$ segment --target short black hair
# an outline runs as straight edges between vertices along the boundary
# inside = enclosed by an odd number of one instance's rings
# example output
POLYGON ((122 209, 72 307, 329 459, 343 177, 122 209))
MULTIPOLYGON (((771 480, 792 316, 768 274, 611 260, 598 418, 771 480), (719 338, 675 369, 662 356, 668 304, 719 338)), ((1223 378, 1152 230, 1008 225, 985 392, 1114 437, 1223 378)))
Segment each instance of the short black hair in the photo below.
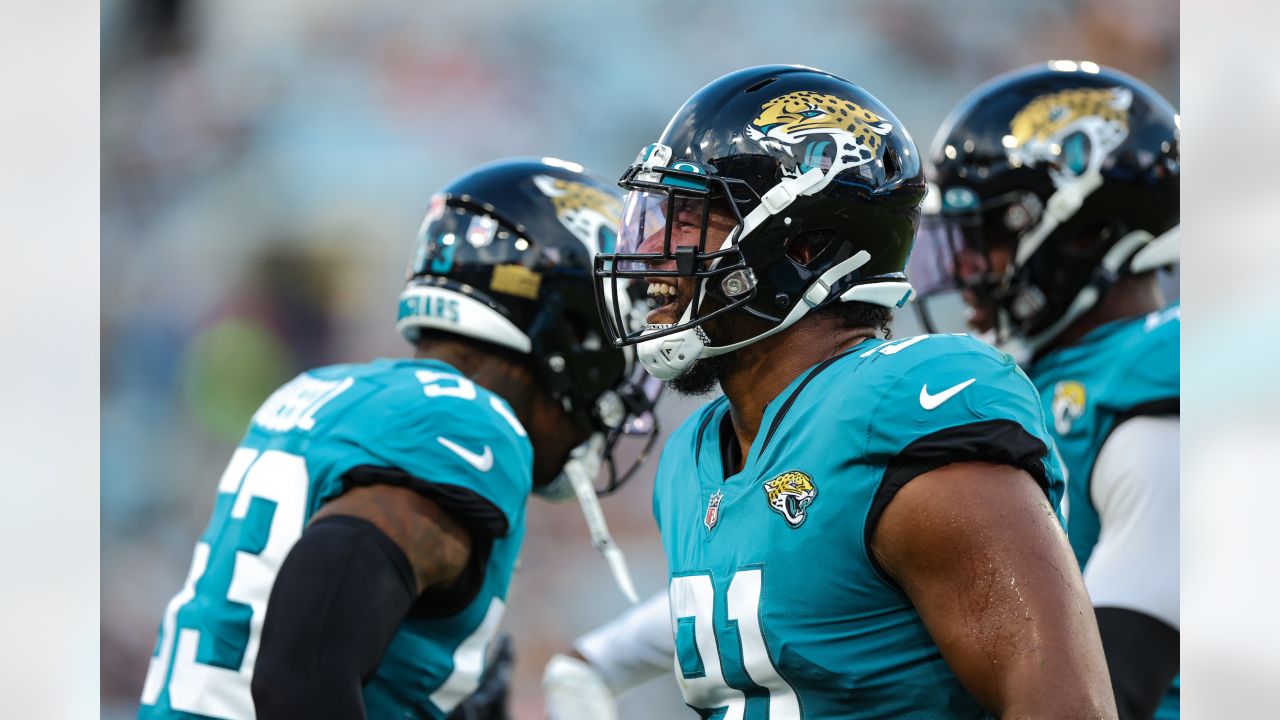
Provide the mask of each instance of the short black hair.
MULTIPOLYGON (((424 327, 418 329, 417 340, 414 344, 419 357, 431 357, 433 345, 449 344, 463 354, 459 360, 470 365, 473 357, 478 361, 481 356, 498 357, 514 366, 526 368, 541 385, 543 377, 538 373, 534 357, 529 353, 523 353, 508 347, 474 337, 435 328, 424 327)), ((467 374, 467 368, 457 368, 467 374)))
POLYGON ((877 329, 886 340, 891 338, 891 329, 893 314, 890 308, 857 301, 837 302, 817 310, 816 314, 839 318, 845 328, 858 328, 865 327, 877 329))

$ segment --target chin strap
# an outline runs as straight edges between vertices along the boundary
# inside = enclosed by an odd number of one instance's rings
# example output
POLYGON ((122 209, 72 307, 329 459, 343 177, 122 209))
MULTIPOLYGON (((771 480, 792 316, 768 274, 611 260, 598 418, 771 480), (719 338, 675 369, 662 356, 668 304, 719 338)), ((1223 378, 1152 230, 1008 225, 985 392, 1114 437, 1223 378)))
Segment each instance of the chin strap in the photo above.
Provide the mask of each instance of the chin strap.
MULTIPOLYGON (((1085 286, 1078 294, 1061 317, 1042 332, 1025 338, 1025 345, 1032 352, 1038 352, 1059 335, 1073 322, 1096 305, 1106 288, 1102 286, 1102 281, 1096 279, 1085 286)), ((1132 269, 1131 261, 1141 256, 1142 252, 1153 244, 1167 238, 1168 232, 1154 239, 1149 232, 1138 230, 1123 236, 1104 256, 1099 264, 1102 278, 1116 278, 1127 265, 1132 269)), ((1172 241, 1176 251, 1177 233, 1176 226, 1173 231, 1172 241)))
MULTIPOLYGON (((757 342, 787 329, 829 298, 834 284, 871 260, 870 254, 864 250, 830 268, 811 283, 783 320, 777 325, 764 332, 742 341, 722 346, 710 346, 710 340, 700 326, 692 327, 671 335, 638 343, 637 353, 646 370, 661 380, 669 380, 679 376, 700 358, 718 356, 757 342)), ((690 323, 694 303, 689 303, 678 324, 690 323)), ((910 288, 906 286, 895 288, 902 300, 910 288)), ((699 306, 705 296, 705 280, 699 288, 699 306)), ((655 329, 664 329, 671 326, 665 325, 655 329)))
POLYGON ((1062 185, 1048 198, 1043 216, 1037 226, 1020 239, 1016 251, 1015 264, 1023 267, 1048 237, 1057 227, 1071 218, 1081 208, 1088 196, 1103 185, 1102 174, 1095 169, 1081 175, 1073 181, 1062 185))
POLYGON ((744 237, 753 231, 769 217, 779 213, 791 204, 799 196, 815 193, 825 185, 826 175, 821 168, 815 167, 800 175, 781 181, 762 196, 761 201, 743 220, 740 236, 744 237))
POLYGON ((727 353, 754 343, 778 333, 790 327, 827 299, 831 293, 831 287, 841 279, 871 260, 870 254, 864 250, 830 268, 816 279, 803 293, 799 302, 795 303, 788 315, 776 326, 747 340, 723 346, 709 346, 704 349, 702 355, 707 358, 727 353))
POLYGON ((619 587, 631 603, 636 604, 639 600, 624 555, 611 536, 594 487, 593 480, 599 471, 604 445, 603 434, 597 432, 586 442, 574 449, 563 471, 577 496, 595 548, 604 556, 619 587))
POLYGON ((1137 274, 1173 265, 1179 262, 1180 252, 1180 225, 1176 225, 1160 235, 1153 238, 1135 254, 1129 265, 1130 272, 1137 274))

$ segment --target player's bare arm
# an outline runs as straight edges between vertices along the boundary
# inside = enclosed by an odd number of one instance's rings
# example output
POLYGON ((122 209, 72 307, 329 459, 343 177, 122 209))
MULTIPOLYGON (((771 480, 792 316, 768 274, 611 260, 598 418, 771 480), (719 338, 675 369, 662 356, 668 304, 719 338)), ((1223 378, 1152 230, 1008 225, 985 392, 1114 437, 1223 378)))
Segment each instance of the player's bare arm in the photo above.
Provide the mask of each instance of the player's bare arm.
POLYGON ((1042 490, 1028 474, 1011 466, 968 462, 954 464, 920 475, 903 487, 888 505, 874 533, 872 548, 878 561, 909 596, 948 663, 969 692, 990 712, 1002 718, 1115 718, 1116 712, 1091 604, 1067 541, 1042 490))
POLYGON ((321 508, 314 516, 313 522, 326 517, 341 515, 367 520, 384 533, 401 549, 412 568, 416 584, 416 597, 429 588, 446 587, 455 581, 466 567, 471 552, 471 538, 467 530, 433 501, 410 489, 386 485, 355 488, 321 508))

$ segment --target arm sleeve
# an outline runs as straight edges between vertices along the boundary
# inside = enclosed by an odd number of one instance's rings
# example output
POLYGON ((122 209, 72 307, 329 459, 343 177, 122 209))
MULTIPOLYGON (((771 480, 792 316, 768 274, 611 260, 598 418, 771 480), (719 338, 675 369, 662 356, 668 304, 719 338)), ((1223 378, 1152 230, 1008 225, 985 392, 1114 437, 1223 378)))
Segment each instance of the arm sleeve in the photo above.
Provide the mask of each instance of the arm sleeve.
POLYGON ((472 541, 471 551, 461 577, 449 587, 428 589, 418 596, 409 615, 419 618, 436 618, 449 616, 461 611, 475 598, 483 586, 486 568, 495 539, 506 535, 508 529, 504 515, 486 499, 463 487, 449 484, 429 482, 409 475, 397 469, 368 466, 359 466, 347 472, 343 477, 345 487, 387 485, 407 488, 433 501, 467 529, 472 541))
POLYGON ((610 622, 580 637, 574 644, 575 649, 592 665, 615 695, 623 693, 647 681, 672 671, 675 652, 667 592, 662 591, 610 622))
POLYGON ((1177 417, 1136 417, 1117 426, 1102 447, 1091 478, 1090 496, 1099 514, 1101 527, 1098 542, 1084 567, 1084 578, 1095 607, 1123 608, 1149 615, 1177 631, 1179 624, 1179 421, 1177 417))
POLYGON ((398 546, 372 523, 353 517, 331 515, 310 525, 286 557, 270 593, 251 687, 258 720, 297 718, 333 719, 366 718, 361 688, 374 674, 387 647, 414 600, 414 578, 408 561, 398 546))

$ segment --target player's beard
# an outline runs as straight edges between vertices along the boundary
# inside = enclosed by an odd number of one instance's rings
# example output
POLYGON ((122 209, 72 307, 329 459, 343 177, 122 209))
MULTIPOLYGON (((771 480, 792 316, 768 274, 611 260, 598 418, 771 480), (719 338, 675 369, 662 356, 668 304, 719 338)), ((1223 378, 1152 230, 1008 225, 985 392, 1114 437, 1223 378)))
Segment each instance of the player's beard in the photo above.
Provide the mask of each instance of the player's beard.
MULTIPOLYGON (((667 382, 667 387, 681 395, 695 397, 709 394, 717 389, 722 378, 732 372, 739 364, 738 350, 726 354, 702 358, 696 361, 682 374, 667 382)), ((712 345, 730 344, 763 332, 768 326, 738 316, 732 312, 708 322, 704 326, 708 335, 713 340, 712 345), (719 338, 730 338, 720 342, 719 338)))
POLYGON ((668 382, 667 386, 676 393, 686 396, 695 397, 709 394, 719 387, 720 376, 728 369, 733 353, 723 356, 719 356, 697 360, 685 372, 668 382))

